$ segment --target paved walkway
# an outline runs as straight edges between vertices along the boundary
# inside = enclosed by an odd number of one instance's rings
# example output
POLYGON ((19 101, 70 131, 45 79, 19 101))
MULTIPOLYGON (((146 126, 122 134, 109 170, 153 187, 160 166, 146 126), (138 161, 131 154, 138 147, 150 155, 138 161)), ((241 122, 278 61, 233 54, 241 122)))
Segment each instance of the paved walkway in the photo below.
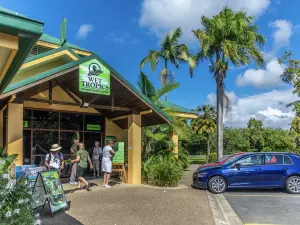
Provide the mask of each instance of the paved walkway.
POLYGON ((136 185, 116 184, 112 189, 104 189, 101 181, 92 182, 98 185, 92 187, 90 192, 83 190, 72 192, 73 187, 65 184, 65 189, 67 193, 66 197, 70 203, 70 210, 55 214, 53 220, 46 209, 41 213, 43 225, 50 224, 58 225, 62 224, 66 225, 71 224, 83 224, 96 225, 100 224, 111 225, 176 225, 213 225, 214 223, 208 200, 205 191, 190 188, 192 174, 196 166, 191 166, 185 175, 181 183, 178 188, 155 188, 142 185, 136 185))

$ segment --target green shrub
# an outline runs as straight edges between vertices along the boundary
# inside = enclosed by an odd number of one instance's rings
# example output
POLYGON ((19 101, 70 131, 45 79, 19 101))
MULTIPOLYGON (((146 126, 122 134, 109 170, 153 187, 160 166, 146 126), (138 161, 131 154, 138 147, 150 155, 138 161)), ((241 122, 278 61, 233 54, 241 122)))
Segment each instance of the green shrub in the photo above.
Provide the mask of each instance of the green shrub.
POLYGON ((208 158, 208 162, 211 163, 212 162, 216 162, 217 160, 217 153, 213 152, 215 153, 210 153, 208 158))
POLYGON ((178 157, 179 162, 181 165, 183 169, 187 169, 190 164, 189 158, 188 156, 188 152, 183 148, 179 148, 178 157))
POLYGON ((181 165, 174 155, 170 153, 170 154, 166 155, 162 155, 154 156, 150 157, 147 161, 143 163, 142 168, 142 176, 143 182, 150 184, 150 185, 168 187, 174 187, 178 185, 178 183, 182 177, 183 173, 183 169, 181 165))
POLYGON ((32 197, 32 189, 26 183, 25 179, 19 179, 17 180, 12 178, 11 173, 10 167, 17 156, 18 155, 13 155, 6 157, 2 157, 3 149, 0 149, 0 211, 0 224, 11 225, 28 224, 40 224, 40 220, 35 220, 34 213, 32 207, 33 200, 32 197))

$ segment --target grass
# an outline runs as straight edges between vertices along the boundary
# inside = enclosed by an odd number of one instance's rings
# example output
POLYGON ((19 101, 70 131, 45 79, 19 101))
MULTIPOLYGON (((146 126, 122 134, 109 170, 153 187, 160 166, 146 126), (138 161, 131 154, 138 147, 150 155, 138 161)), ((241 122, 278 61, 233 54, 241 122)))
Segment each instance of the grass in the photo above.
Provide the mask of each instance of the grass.
POLYGON ((205 164, 206 163, 206 159, 202 157, 196 158, 198 157, 193 157, 191 158, 190 156, 189 160, 190 164, 205 164))

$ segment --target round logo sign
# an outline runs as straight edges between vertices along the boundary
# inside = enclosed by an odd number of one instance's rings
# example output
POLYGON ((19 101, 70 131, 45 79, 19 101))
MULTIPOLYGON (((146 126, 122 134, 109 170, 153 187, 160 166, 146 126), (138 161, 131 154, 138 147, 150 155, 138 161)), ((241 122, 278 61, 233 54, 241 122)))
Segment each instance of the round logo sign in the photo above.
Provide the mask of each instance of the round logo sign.
POLYGON ((102 73, 102 71, 100 65, 96 63, 91 63, 89 66, 89 74, 87 75, 94 76, 95 76, 101 73, 102 73))

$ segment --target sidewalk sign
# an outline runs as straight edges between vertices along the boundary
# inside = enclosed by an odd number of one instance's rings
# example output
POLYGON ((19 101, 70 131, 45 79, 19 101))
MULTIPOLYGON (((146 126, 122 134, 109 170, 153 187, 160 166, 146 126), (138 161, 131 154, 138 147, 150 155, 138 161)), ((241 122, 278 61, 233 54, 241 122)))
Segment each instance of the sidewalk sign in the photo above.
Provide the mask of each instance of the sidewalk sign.
POLYGON ((52 216, 56 212, 64 209, 69 208, 59 176, 58 171, 56 170, 48 170, 50 171, 45 171, 39 172, 35 182, 33 194, 36 200, 34 207, 37 208, 45 205, 46 201, 48 203, 52 216))

